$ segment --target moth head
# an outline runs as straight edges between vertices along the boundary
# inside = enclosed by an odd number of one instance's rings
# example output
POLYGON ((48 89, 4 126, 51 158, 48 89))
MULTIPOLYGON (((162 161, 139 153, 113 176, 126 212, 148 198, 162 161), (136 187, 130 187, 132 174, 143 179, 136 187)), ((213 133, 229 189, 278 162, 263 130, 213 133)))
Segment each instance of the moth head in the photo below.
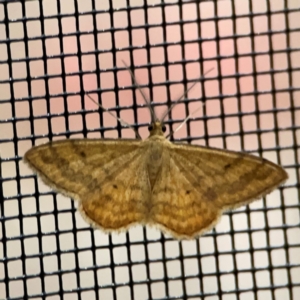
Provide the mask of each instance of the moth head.
POLYGON ((150 136, 155 136, 153 135, 160 136, 164 136, 164 134, 166 131, 166 127, 163 123, 159 121, 154 121, 156 122, 152 122, 148 127, 148 131, 149 129, 150 136))

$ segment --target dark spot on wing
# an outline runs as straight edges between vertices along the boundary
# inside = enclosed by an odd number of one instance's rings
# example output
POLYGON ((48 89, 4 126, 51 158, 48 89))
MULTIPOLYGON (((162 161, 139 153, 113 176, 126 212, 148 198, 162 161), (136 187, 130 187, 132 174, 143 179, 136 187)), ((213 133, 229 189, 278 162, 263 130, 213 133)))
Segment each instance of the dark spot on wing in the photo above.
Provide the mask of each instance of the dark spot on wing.
POLYGON ((82 151, 80 151, 79 154, 82 158, 86 158, 86 153, 85 153, 82 151))
POLYGON ((231 166, 230 162, 228 165, 227 163, 224 167, 225 170, 229 169, 231 166))
POLYGON ((113 188, 116 189, 118 189, 118 186, 114 184, 113 183, 113 188))

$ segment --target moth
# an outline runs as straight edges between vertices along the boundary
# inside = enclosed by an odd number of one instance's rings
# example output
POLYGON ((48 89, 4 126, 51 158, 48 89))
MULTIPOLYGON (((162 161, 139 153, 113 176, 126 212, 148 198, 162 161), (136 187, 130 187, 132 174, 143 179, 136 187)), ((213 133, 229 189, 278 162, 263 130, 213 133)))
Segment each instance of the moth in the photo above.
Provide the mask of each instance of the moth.
POLYGON ((83 218, 94 227, 110 232, 123 230, 138 224, 156 226, 166 233, 177 239, 189 239, 197 237, 213 228, 216 224, 223 212, 243 206, 266 195, 283 183, 289 177, 283 168, 263 158, 244 153, 187 144, 170 142, 164 135, 166 128, 163 121, 174 105, 159 120, 143 93, 151 114, 151 123, 149 127, 149 136, 146 140, 136 139, 69 139, 51 142, 31 148, 25 155, 24 160, 33 171, 52 189, 78 201, 78 208, 83 218))

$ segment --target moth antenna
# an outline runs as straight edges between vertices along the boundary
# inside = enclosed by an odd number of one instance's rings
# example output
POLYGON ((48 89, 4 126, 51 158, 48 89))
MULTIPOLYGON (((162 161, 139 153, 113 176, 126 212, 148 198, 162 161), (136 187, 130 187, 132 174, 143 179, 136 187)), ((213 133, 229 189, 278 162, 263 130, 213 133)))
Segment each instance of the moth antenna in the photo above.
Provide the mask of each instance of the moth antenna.
POLYGON ((202 102, 202 106, 201 106, 193 112, 187 116, 181 124, 173 131, 169 133, 166 137, 166 138, 170 138, 169 137, 174 135, 177 131, 181 129, 186 122, 197 112, 202 108, 204 104, 202 102))
POLYGON ((148 98, 147 98, 140 85, 137 81, 133 73, 130 68, 123 59, 122 61, 126 68, 129 72, 133 81, 135 86, 137 87, 150 111, 151 117, 151 123, 155 123, 158 120, 152 107, 148 98))
POLYGON ((126 127, 133 129, 133 130, 135 133, 137 138, 140 139, 141 139, 141 137, 137 130, 132 126, 128 123, 115 115, 110 111, 102 106, 101 104, 96 101, 87 93, 85 93, 90 100, 103 110, 108 113, 118 121, 120 122, 120 124, 126 127))
MULTIPOLYGON (((166 117, 169 113, 179 102, 182 98, 186 96, 189 91, 198 83, 198 82, 199 81, 195 82, 186 90, 184 92, 170 107, 163 115, 161 119, 161 122, 163 122, 166 117)), ((202 75, 204 76, 201 76, 199 80, 200 80, 205 77, 208 73, 212 71, 214 69, 213 67, 211 68, 202 75)))

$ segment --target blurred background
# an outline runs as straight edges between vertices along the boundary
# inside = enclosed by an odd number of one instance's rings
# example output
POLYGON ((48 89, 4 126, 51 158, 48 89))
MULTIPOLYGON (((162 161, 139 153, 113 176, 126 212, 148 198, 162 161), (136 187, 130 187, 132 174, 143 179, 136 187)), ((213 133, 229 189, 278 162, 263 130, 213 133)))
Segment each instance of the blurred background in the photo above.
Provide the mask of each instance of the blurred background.
POLYGON ((299 201, 300 117, 300 0, 220 0, 216 1, 142 0, 80 0, 6 1, 0 0, 0 299, 204 299, 208 300, 300 299, 300 206, 299 201), (266 197, 233 212, 226 213, 214 230, 199 238, 189 241, 176 241, 154 228, 137 226, 127 232, 108 234, 95 230, 85 223, 76 209, 77 203, 53 191, 36 178, 22 160, 24 153, 33 146, 52 140, 83 137, 94 138, 135 138, 134 131, 121 125, 108 113, 103 111, 87 97, 86 92, 113 113, 135 127, 144 139, 148 136, 149 111, 124 65, 123 61, 130 67, 143 90, 152 103, 158 117, 196 81, 196 85, 166 118, 167 133, 176 129, 187 116, 199 109, 187 123, 172 136, 170 140, 247 152, 264 157, 283 166, 289 174, 289 179, 284 185, 266 197))

